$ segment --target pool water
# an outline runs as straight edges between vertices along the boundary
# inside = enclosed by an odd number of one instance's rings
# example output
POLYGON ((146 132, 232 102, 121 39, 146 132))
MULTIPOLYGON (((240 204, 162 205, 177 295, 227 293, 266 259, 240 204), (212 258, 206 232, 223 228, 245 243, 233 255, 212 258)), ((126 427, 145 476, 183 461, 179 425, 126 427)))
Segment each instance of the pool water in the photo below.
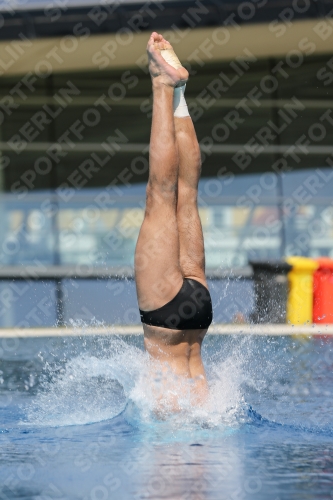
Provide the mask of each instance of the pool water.
POLYGON ((0 499, 82 499, 86 500, 125 499, 229 500, 256 499, 333 499, 333 339, 230 335, 226 336, 209 335, 205 338, 203 355, 210 386, 210 398, 205 408, 197 409, 184 396, 181 412, 175 415, 167 412, 158 419, 154 413, 148 359, 140 336, 1 340, 0 383, 0 499))

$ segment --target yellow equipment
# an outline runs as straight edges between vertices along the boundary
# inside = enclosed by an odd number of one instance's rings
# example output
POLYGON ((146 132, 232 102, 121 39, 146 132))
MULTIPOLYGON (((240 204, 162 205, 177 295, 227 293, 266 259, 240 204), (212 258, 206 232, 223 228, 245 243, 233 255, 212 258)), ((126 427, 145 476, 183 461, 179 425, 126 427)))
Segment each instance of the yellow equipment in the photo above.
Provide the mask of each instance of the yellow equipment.
POLYGON ((318 263, 313 259, 304 257, 294 256, 286 259, 287 262, 293 266, 292 270, 288 273, 289 286, 289 290, 287 306, 287 322, 294 324, 304 324, 313 322, 313 274, 318 267, 318 263))

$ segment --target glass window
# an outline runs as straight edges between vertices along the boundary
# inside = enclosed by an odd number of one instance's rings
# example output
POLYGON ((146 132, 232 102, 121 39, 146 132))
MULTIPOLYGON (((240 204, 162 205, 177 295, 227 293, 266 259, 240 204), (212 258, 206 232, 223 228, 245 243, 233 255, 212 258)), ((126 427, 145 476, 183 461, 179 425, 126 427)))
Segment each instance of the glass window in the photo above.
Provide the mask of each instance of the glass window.
POLYGON ((64 319, 66 324, 74 323, 82 320, 88 323, 96 324, 98 322, 115 325, 120 324, 140 324, 140 318, 135 289, 135 284, 133 280, 63 280, 63 289, 66 297, 64 315, 64 319))
POLYGON ((309 171, 302 171, 290 173, 283 178, 284 210, 284 223, 286 238, 286 254, 291 255, 301 255, 313 257, 322 256, 328 256, 333 257, 333 216, 332 203, 333 181, 333 170, 325 167, 309 171))
POLYGON ((2 265, 28 265, 33 263, 36 265, 51 265, 55 263, 54 259, 57 236, 57 230, 54 217, 55 207, 55 200, 51 193, 30 193, 25 195, 21 201, 15 195, 4 195, 0 196, 0 214, 2 222, 0 232, 0 261, 2 265))
POLYGON ((0 280, 0 327, 4 328, 13 327, 30 327, 55 326, 56 322, 56 315, 55 284, 50 281, 31 281, 9 280, 11 281, 0 280))

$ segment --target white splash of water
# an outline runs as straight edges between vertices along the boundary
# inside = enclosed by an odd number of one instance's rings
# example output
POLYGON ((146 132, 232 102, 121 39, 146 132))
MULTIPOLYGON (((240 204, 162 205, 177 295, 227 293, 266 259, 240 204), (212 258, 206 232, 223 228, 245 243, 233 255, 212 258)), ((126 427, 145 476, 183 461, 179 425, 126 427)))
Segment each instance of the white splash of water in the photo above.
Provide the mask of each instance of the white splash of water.
POLYGON ((151 426, 158 421, 163 422, 169 421, 175 427, 181 428, 185 425, 189 428, 209 428, 219 426, 237 427, 246 417, 244 398, 241 389, 244 373, 241 357, 236 353, 232 353, 222 361, 209 361, 208 371, 209 375, 209 394, 205 403, 199 406, 192 403, 193 383, 187 380, 175 379, 171 374, 163 379, 150 374, 158 372, 147 354, 140 349, 116 337, 110 342, 107 354, 104 349, 102 358, 88 354, 84 354, 73 358, 55 373, 44 383, 28 409, 28 421, 33 424, 62 426, 67 425, 79 425, 111 419, 123 412, 124 418, 134 427, 151 426), (166 401, 171 396, 176 397, 179 408, 175 414, 165 403, 163 409, 156 412, 156 393, 161 390, 165 391, 166 401), (167 386, 165 378, 171 383, 167 386))
POLYGON ((46 363, 44 372, 52 374, 44 383, 28 409, 28 418, 29 422, 41 425, 80 425, 110 419, 119 414, 125 407, 128 394, 138 377, 145 363, 146 354, 139 349, 118 339, 110 343, 108 357, 104 351, 102 359, 85 353, 73 358, 57 371, 46 363))

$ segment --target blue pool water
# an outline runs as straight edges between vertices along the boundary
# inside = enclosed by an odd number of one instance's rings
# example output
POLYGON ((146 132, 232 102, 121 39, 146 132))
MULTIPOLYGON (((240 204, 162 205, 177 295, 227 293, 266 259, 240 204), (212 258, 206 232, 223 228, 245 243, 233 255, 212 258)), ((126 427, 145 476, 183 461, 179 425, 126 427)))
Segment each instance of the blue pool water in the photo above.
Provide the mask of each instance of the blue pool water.
POLYGON ((98 337, 40 339, 0 340, 0 461, 0 499, 72 500, 137 499, 217 500, 268 499, 333 499, 333 339, 246 336, 238 335, 223 336, 207 335, 203 355, 209 379, 211 395, 207 407, 199 410, 184 400, 182 412, 176 415, 165 414, 159 421, 152 410, 150 387, 146 377, 149 361, 143 350, 142 337, 98 337))

